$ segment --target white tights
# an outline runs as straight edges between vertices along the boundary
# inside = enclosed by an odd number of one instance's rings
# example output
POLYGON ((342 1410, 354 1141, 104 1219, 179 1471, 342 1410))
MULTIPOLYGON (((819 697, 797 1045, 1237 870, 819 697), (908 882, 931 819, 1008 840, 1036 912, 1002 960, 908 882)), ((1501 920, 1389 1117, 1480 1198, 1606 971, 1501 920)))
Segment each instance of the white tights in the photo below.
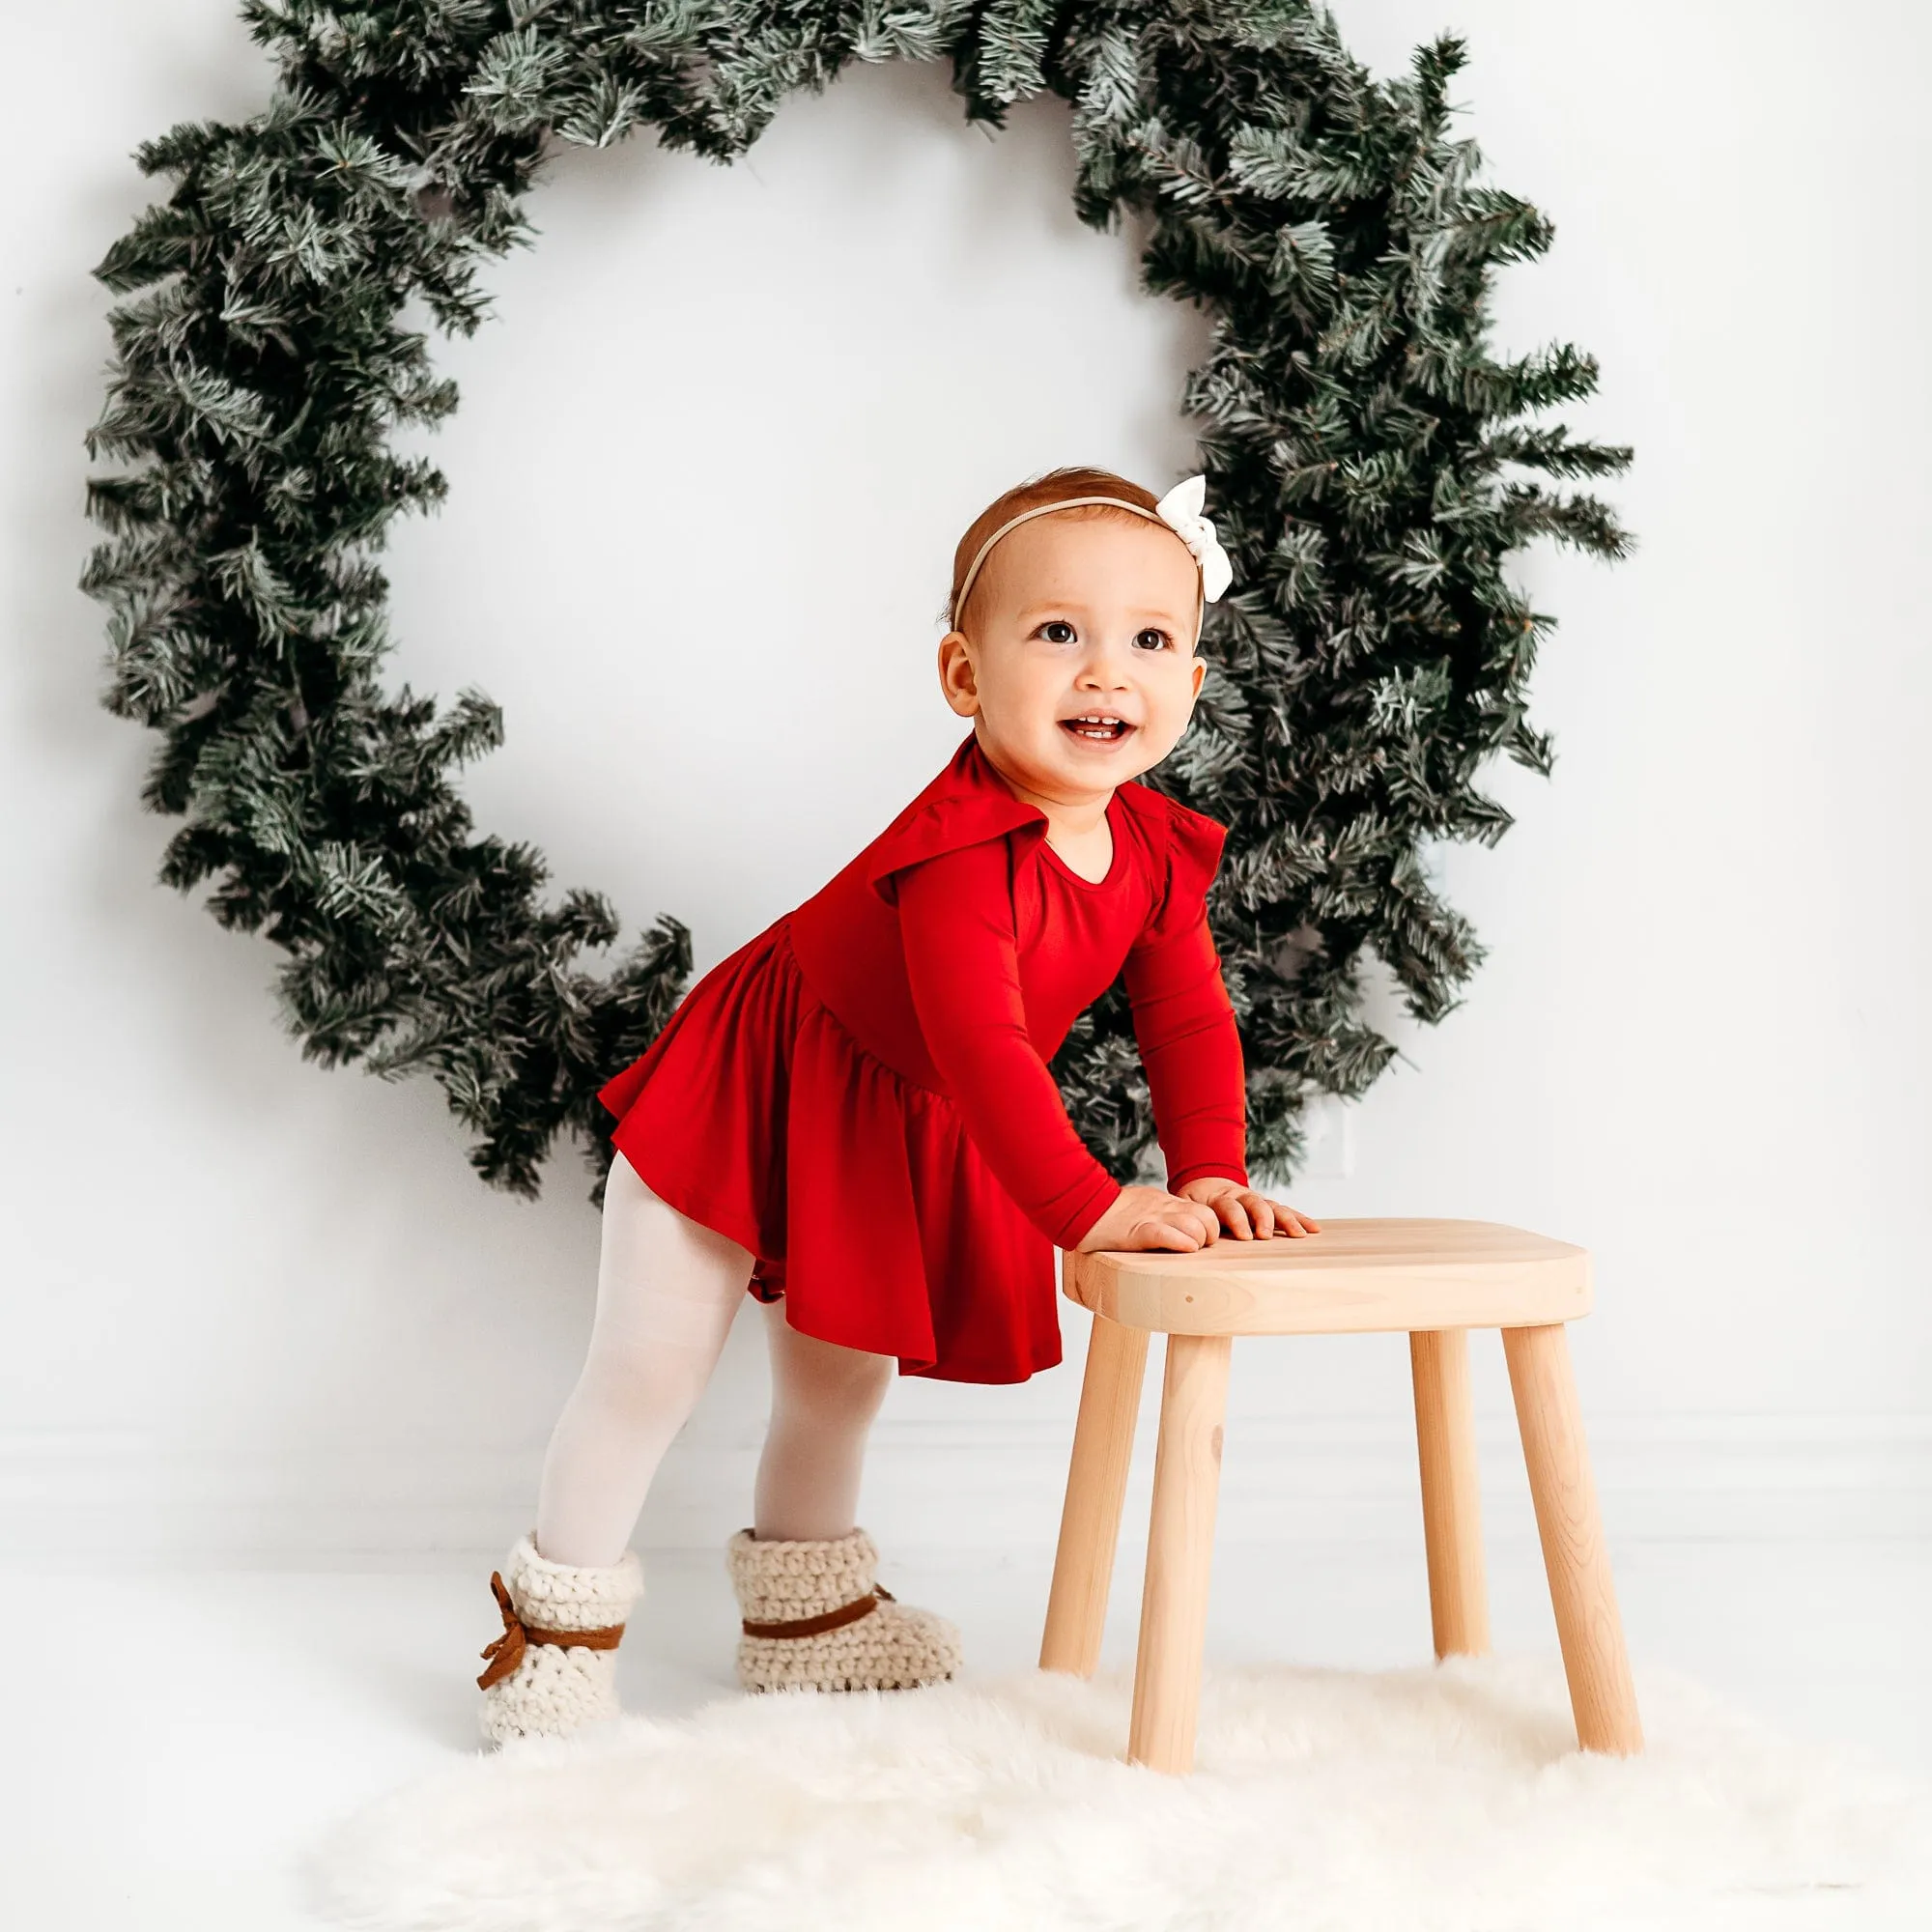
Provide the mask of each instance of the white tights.
MULTIPOLYGON (((596 1306, 586 1362, 552 1435, 542 1472, 535 1535, 539 1555, 565 1564, 608 1566, 620 1559, 660 1462, 706 1385, 746 1292, 754 1258, 745 1248, 676 1211, 653 1192, 619 1152, 607 1182, 596 1306)), ((758 1538, 833 1539, 853 1529, 867 1435, 893 1374, 894 1359, 827 1344, 790 1329, 781 1300, 765 1308, 773 1384, 771 1420, 756 1478, 753 1528, 758 1538)))

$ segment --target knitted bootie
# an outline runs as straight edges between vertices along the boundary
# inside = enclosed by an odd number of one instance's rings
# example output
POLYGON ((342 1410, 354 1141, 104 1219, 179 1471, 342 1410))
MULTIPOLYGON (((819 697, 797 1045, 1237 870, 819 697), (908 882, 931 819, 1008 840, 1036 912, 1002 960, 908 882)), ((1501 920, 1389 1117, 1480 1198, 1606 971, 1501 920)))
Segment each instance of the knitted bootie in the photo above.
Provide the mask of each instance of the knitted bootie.
POLYGON ((734 1534, 727 1547, 727 1564, 742 1612, 743 1628, 737 1650, 737 1680, 746 1690, 849 1690, 914 1688, 952 1676, 960 1666, 959 1634, 953 1625, 929 1611, 902 1605, 874 1581, 879 1552, 863 1528, 830 1540, 757 1540, 749 1528, 734 1534))
POLYGON ((616 1649, 626 1619, 643 1588, 638 1553, 628 1549, 612 1567, 574 1566, 549 1560, 537 1553, 533 1530, 515 1545, 507 1561, 508 1577, 494 1572, 490 1581, 504 1622, 503 1633, 481 1652, 491 1662, 477 1681, 484 1693, 480 1719, 483 1735, 497 1742, 520 1736, 563 1735, 596 1719, 620 1714, 615 1686, 616 1649))

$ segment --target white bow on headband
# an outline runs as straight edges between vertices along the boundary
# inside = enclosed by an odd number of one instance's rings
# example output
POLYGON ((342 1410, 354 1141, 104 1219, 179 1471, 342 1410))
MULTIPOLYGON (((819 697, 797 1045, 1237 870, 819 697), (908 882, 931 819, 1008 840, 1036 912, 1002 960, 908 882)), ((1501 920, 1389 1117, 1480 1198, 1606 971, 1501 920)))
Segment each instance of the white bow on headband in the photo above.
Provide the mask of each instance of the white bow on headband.
POLYGON ((1232 582, 1232 566, 1225 551, 1218 541, 1213 523, 1205 514, 1206 474, 1195 474, 1177 485, 1156 502, 1156 513, 1182 539, 1201 566, 1205 601, 1217 601, 1232 582))
POLYGON ((1000 526, 983 540, 966 571, 951 609, 950 621, 956 628, 969 593, 989 552, 1010 530, 1035 518, 1083 506, 1110 504, 1147 519, 1162 521, 1186 545, 1202 571, 1204 601, 1217 601, 1232 582, 1232 565, 1216 535, 1212 522, 1203 514, 1207 478, 1201 473, 1180 482, 1158 500, 1153 511, 1121 497, 1096 495, 1064 498, 1026 509, 1000 526))

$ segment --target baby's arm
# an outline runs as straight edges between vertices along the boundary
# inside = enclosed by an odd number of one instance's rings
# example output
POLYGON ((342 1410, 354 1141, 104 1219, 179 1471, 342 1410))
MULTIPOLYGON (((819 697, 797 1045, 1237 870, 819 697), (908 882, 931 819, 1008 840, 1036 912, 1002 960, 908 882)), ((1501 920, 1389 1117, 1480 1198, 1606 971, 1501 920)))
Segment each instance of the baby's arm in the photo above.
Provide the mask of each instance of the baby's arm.
POLYGON ((1245 1183, 1245 1079, 1238 1031, 1204 910, 1192 926, 1130 951, 1123 975, 1137 1041, 1148 1076, 1159 1142, 1168 1159, 1170 1187, 1208 1175, 1245 1183))
POLYGON ((1209 1208, 1229 1232, 1241 1238, 1319 1232, 1318 1223, 1250 1188, 1245 1164, 1245 1078, 1238 1031, 1204 907, 1192 924, 1132 950, 1123 974, 1136 1037, 1148 1075, 1158 1138, 1168 1162, 1170 1189, 1209 1208))
POLYGON ((899 872, 895 887, 908 981, 925 1043, 980 1154, 1028 1216, 1058 1247, 1075 1249, 1104 1219, 1111 1246, 1199 1247, 1218 1231, 1211 1211, 1154 1188, 1122 1188, 1084 1146, 1065 1112, 1055 1081, 1029 1036, 1019 976, 1005 841, 989 840, 944 854, 899 872))

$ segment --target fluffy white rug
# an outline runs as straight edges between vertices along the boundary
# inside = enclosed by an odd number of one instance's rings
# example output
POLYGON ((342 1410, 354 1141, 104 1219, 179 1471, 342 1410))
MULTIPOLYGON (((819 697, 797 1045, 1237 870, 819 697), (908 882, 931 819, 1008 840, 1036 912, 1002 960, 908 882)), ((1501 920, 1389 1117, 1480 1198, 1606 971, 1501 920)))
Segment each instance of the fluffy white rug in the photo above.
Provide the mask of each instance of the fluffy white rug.
POLYGON ((731 1697, 678 1722, 628 1718, 560 1741, 524 1741, 378 1800, 320 1845, 309 1870, 319 1912, 371 1932, 1597 1932, 1597 1928, 1932 1928, 1932 1792, 1842 1754, 1780 1741, 1678 1678, 1639 1675, 1649 1751, 1630 1762, 1577 1755, 1557 1662, 1488 1660, 1373 1674, 1272 1666, 1213 1671, 1206 1688, 1197 1774, 1177 1780, 1123 1764, 1128 1681, 1033 1675, 887 1695, 731 1697))

